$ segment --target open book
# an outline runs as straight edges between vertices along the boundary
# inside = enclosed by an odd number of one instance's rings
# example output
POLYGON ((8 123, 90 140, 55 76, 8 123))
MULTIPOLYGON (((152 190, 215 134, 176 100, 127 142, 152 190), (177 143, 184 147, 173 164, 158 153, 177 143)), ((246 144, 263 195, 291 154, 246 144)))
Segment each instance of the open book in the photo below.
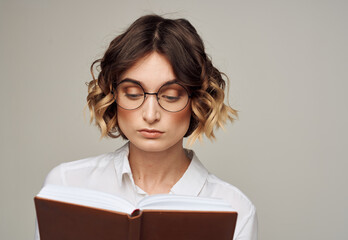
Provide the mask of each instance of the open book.
POLYGON ((219 199, 185 196, 166 194, 152 195, 144 198, 135 206, 121 197, 93 190, 80 188, 56 185, 46 185, 34 199, 35 203, 40 235, 41 240, 83 239, 114 240, 118 239, 125 240, 188 239, 192 240, 219 239, 232 240, 237 217, 237 213, 230 205, 219 199))

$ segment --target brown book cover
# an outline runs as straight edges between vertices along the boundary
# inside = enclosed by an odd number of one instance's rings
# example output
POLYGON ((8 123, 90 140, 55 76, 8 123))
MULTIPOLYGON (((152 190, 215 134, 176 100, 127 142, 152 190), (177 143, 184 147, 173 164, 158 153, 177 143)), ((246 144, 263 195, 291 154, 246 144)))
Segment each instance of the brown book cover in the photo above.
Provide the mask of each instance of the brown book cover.
POLYGON ((142 210, 136 209, 130 214, 116 211, 108 210, 55 200, 45 198, 38 196, 34 197, 40 236, 40 240, 129 240, 175 240, 185 239, 192 240, 232 240, 238 213, 234 211, 210 211, 168 210, 154 210, 146 209, 142 210))

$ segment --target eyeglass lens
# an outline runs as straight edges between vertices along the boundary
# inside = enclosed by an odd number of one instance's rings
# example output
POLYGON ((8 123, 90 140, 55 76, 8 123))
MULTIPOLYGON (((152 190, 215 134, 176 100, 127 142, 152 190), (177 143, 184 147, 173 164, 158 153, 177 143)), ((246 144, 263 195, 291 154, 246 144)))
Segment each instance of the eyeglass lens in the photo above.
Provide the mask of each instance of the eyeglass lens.
MULTIPOLYGON (((162 85, 157 93, 157 100, 160 106, 164 109, 168 111, 173 112, 179 111, 185 108, 188 102, 189 98, 187 91, 184 87, 177 83, 172 83, 162 85)), ((141 106, 145 100, 148 94, 144 92, 143 88, 139 84, 132 82, 128 81, 124 81, 119 84, 116 89, 116 103, 121 107, 125 109, 132 110, 137 108, 141 106)))

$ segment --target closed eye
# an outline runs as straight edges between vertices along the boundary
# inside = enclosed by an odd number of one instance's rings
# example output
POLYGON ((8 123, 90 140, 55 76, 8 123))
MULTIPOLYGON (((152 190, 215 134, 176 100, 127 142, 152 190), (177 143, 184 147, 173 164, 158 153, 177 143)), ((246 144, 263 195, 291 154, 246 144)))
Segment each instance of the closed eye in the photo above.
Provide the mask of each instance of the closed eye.
POLYGON ((162 95, 161 98, 163 98, 165 101, 170 102, 175 102, 179 100, 180 98, 180 96, 176 96, 162 95))
POLYGON ((130 99, 138 99, 143 97, 143 94, 130 94, 126 93, 125 96, 130 99))

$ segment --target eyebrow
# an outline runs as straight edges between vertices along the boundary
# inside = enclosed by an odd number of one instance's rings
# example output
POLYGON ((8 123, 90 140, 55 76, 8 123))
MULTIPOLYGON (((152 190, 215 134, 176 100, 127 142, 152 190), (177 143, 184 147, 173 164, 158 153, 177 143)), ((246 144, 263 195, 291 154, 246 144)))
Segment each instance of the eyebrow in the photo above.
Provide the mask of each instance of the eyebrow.
MULTIPOLYGON (((140 81, 134 79, 128 78, 126 78, 121 81, 119 82, 125 82, 123 81, 132 82, 138 84, 142 87, 144 88, 144 87, 140 81)), ((167 84, 177 83, 179 81, 176 79, 172 79, 174 80, 170 80, 163 83, 160 87, 167 84)))

